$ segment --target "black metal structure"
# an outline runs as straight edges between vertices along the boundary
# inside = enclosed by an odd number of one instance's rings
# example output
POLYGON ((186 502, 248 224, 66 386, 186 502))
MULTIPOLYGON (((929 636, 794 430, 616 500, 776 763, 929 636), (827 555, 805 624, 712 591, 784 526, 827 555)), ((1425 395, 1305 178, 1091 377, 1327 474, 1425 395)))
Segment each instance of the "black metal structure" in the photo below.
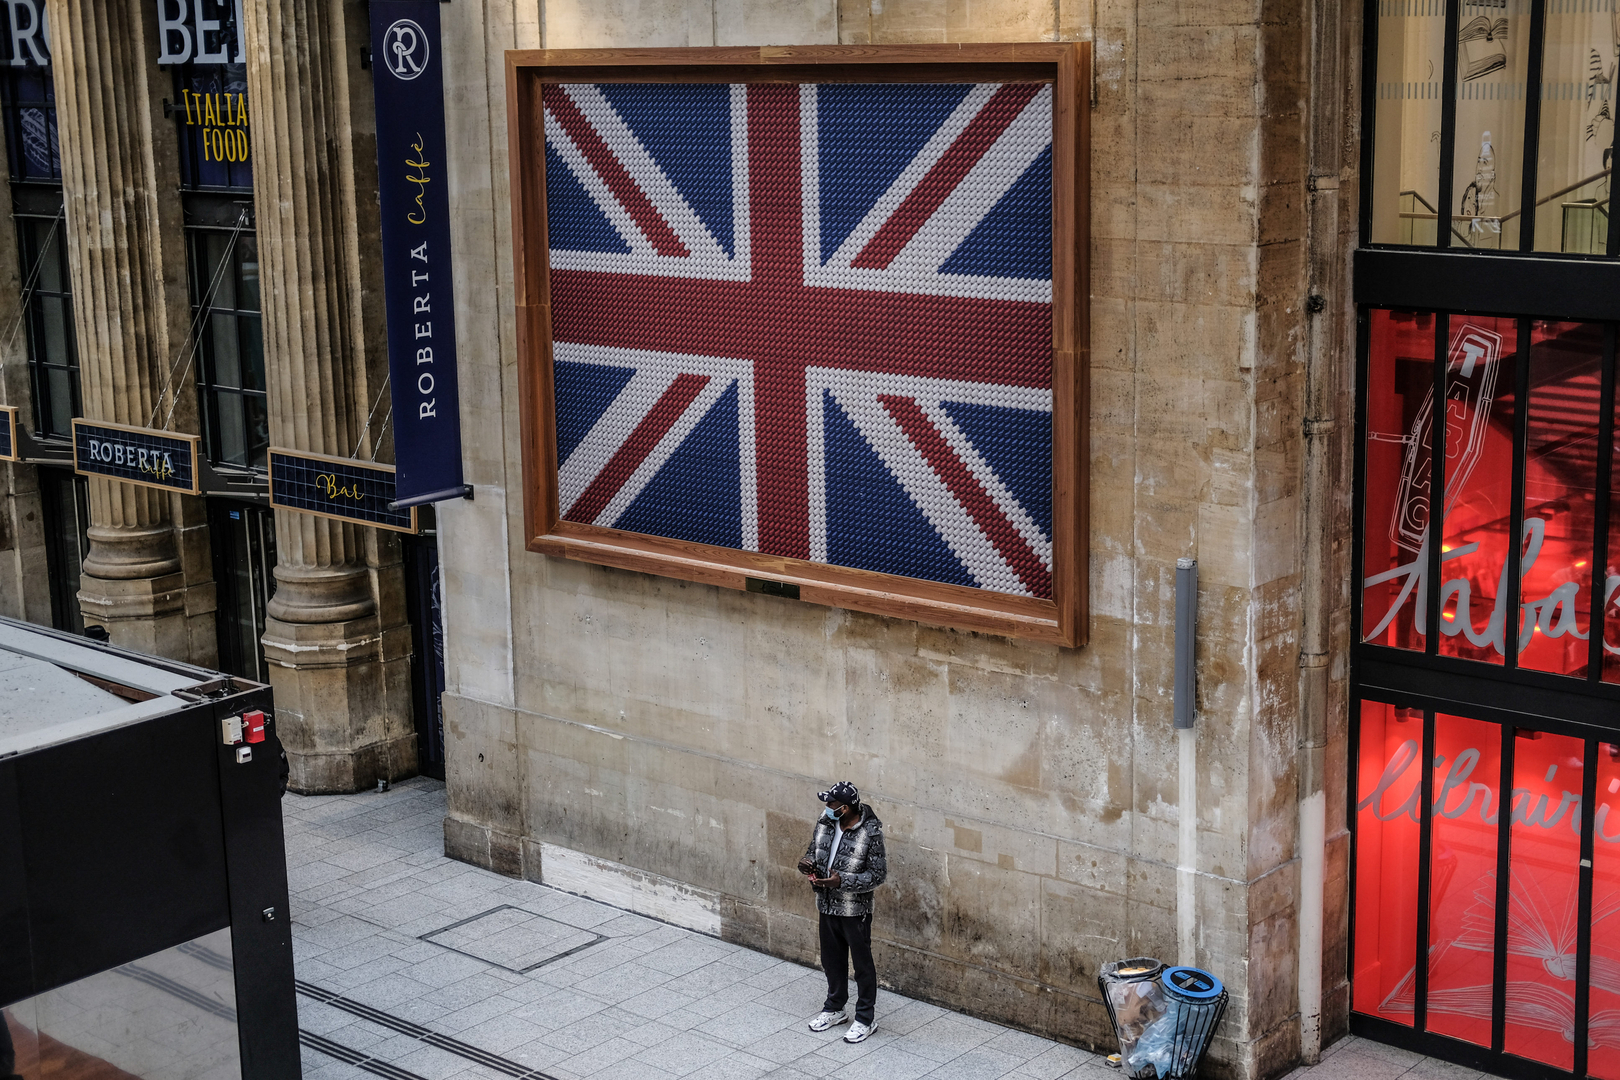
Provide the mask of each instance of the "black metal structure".
MULTIPOLYGON (((1414 711, 1422 717, 1420 765, 1435 761, 1436 714, 1450 714, 1498 725, 1501 732, 1499 793, 1505 800, 1514 789, 1515 754, 1522 736, 1544 731, 1581 740, 1586 764, 1579 813, 1580 852, 1572 1071, 1567 1071, 1506 1053, 1510 870, 1514 814, 1497 813, 1495 926, 1489 1047, 1430 1031, 1428 1006, 1431 914, 1430 847, 1435 801, 1433 768, 1420 768, 1415 949, 1412 958, 1415 1000, 1411 1027, 1359 1011, 1351 1014, 1352 1032, 1499 1075, 1531 1078, 1586 1077, 1592 941, 1594 823, 1598 754, 1620 742, 1620 685, 1603 681, 1604 572, 1609 561, 1617 338, 1620 334, 1620 232, 1611 212, 1603 255, 1536 251, 1536 208, 1545 48, 1548 40, 1549 0, 1529 0, 1528 68, 1524 74, 1523 130, 1516 133, 1523 155, 1519 206, 1500 208, 1520 218, 1515 250, 1475 249, 1452 219, 1457 200, 1453 185, 1459 93, 1459 29, 1466 6, 1458 0, 1443 0, 1445 26, 1440 98, 1438 201, 1434 246, 1418 247, 1373 243, 1380 15, 1414 9, 1395 0, 1367 0, 1365 11, 1360 247, 1353 261, 1354 301, 1359 311, 1353 561, 1356 578, 1351 654, 1350 778, 1351 896, 1356 891, 1362 702, 1376 702, 1414 711), (1484 315, 1516 319, 1518 350, 1502 362, 1512 365, 1514 398, 1512 508, 1506 536, 1519 539, 1524 529, 1532 321, 1565 320, 1602 324, 1601 381, 1590 596, 1589 653, 1584 675, 1549 674, 1519 666, 1521 544, 1508 543, 1505 573, 1506 646, 1499 664, 1441 655, 1441 556, 1444 515, 1435 509, 1428 519, 1424 648, 1411 650, 1364 642, 1361 577, 1365 570, 1368 481, 1367 450, 1372 311, 1380 309, 1435 316, 1434 402, 1446 402, 1451 324, 1456 317, 1484 315)), ((1447 408, 1434 408, 1428 490, 1445 493, 1447 408)), ((1355 904, 1351 904, 1350 971, 1355 974, 1355 904)), ((1612 171, 1613 148, 1604 160, 1612 171)))
POLYGON ((0 1006, 12 1005, 229 927, 242 1080, 295 1080, 300 1070, 287 883, 280 804, 280 757, 269 688, 0 618, 6 649, 48 661, 137 706, 141 716, 108 722, 79 737, 53 732, 0 758, 0 1006), (260 709, 269 717, 265 739, 247 761, 222 740, 221 720, 260 709))

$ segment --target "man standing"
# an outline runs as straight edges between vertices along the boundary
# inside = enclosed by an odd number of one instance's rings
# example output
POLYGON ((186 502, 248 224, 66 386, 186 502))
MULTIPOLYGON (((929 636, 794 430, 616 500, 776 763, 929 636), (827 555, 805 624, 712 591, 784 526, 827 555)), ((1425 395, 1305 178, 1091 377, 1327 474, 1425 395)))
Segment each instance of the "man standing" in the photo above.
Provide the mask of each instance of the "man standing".
POLYGON ((820 946, 822 965, 828 981, 828 994, 821 1013, 808 1023, 811 1030, 818 1032, 849 1021, 845 1008, 848 998, 848 967, 852 959, 858 992, 855 1022, 843 1040, 851 1044, 864 1041, 875 1028, 876 971, 871 952, 872 893, 886 879, 886 860, 881 823, 869 806, 862 806, 856 786, 845 780, 817 796, 826 806, 817 821, 810 844, 798 864, 799 871, 808 876, 815 891, 820 920, 820 946))

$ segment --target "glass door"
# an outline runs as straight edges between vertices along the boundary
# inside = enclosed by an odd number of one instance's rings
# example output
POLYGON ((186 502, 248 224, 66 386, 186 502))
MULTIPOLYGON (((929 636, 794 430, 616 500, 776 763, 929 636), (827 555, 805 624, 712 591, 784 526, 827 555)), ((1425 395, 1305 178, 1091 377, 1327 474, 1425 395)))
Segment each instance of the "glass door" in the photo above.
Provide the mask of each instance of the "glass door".
POLYGON ((52 609, 52 624, 57 629, 81 635, 85 627, 78 597, 83 562, 89 551, 87 532, 89 521, 87 482, 66 469, 40 467, 38 473, 46 537, 47 563, 52 609))
POLYGON ((422 535, 403 537, 407 591, 407 612, 413 628, 413 707, 418 737, 418 768, 422 774, 443 780, 445 776, 443 717, 441 696, 445 686, 444 641, 442 614, 442 589, 436 535, 429 526, 422 535))
POLYGON ((262 649, 266 606, 275 589, 273 572, 277 556, 273 513, 266 507, 231 501, 210 499, 209 504, 210 531, 214 548, 214 574, 219 595, 216 616, 220 669, 259 682, 268 682, 268 672, 262 649))

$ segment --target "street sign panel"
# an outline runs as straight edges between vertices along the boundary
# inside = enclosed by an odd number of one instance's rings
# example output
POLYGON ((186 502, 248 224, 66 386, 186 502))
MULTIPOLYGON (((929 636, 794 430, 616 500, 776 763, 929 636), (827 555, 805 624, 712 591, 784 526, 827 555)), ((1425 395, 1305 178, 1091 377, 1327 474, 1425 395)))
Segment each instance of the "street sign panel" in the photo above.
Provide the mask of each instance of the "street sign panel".
POLYGON ((276 508, 325 516, 400 532, 415 533, 418 529, 416 508, 390 509, 396 494, 396 475, 394 466, 271 447, 268 455, 270 503, 276 508))
POLYGON ((131 483, 190 494, 199 494, 199 436, 75 418, 73 422, 74 471, 86 476, 100 476, 131 483))

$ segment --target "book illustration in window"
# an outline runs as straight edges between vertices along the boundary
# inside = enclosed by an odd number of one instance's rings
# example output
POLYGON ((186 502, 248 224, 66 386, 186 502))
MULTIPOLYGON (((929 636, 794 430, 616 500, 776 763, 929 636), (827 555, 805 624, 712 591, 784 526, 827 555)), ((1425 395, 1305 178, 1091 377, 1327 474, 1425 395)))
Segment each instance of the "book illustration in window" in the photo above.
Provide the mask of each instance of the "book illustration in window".
MULTIPOLYGON (((1615 64, 1606 65, 1598 49, 1592 48, 1589 53, 1585 98, 1588 109, 1592 110, 1585 128, 1585 141, 1601 148, 1603 169, 1607 170, 1610 163, 1614 138, 1614 126, 1610 100, 1615 72, 1615 64)), ((1620 53, 1620 42, 1615 49, 1620 53)), ((1616 17, 1620 19, 1620 12, 1616 12, 1616 17)))
POLYGON ((1503 17, 1492 20, 1487 16, 1479 15, 1468 21, 1459 31, 1459 75, 1463 81, 1478 79, 1505 68, 1507 59, 1505 49, 1508 27, 1507 19, 1503 17))
POLYGON ((1497 213, 1496 162, 1490 131, 1484 131, 1474 179, 1464 190, 1460 202, 1460 216, 1470 219, 1469 242, 1473 247, 1492 246, 1500 240, 1501 220, 1497 213))
MULTIPOLYGON (((1503 346, 1501 335, 1485 327, 1462 321, 1453 332, 1447 363, 1446 398, 1449 418, 1446 427, 1445 487, 1442 513, 1452 509, 1485 452, 1485 435, 1498 378, 1503 346)), ((1430 387, 1420 405, 1408 435, 1396 505, 1399 509, 1391 525, 1391 539, 1401 547, 1416 553, 1426 547, 1430 513, 1433 457, 1429 449, 1433 426, 1434 392, 1430 387)))

